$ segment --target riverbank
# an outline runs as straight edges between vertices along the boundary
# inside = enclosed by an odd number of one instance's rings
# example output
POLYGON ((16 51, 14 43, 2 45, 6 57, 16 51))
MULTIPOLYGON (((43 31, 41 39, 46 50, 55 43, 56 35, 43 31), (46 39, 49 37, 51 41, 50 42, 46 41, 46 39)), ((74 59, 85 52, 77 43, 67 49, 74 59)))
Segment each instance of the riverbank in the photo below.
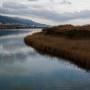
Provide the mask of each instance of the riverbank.
POLYGON ((56 56, 67 59, 68 60, 76 64, 81 67, 86 68, 90 70, 90 30, 89 25, 81 26, 64 25, 63 25, 61 26, 53 27, 42 30, 42 32, 31 35, 26 37, 25 39, 25 43, 30 46, 34 47, 38 52, 43 53, 47 53, 51 55, 56 56))
POLYGON ((0 24, 0 29, 21 29, 32 28, 30 26, 20 25, 14 25, 10 24, 12 25, 8 24, 0 24))

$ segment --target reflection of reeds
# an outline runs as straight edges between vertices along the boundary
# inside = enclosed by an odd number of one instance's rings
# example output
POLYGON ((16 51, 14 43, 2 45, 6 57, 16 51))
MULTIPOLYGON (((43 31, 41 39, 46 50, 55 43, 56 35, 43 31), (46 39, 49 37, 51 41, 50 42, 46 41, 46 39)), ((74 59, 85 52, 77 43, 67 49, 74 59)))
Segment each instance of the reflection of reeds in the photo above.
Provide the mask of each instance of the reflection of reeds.
MULTIPOLYGON (((82 39, 80 38, 78 38, 75 36, 74 39, 72 39, 69 37, 70 38, 64 37, 62 37, 66 35, 61 36, 63 35, 54 35, 54 32, 53 35, 49 34, 46 34, 48 30, 46 31, 44 31, 40 33, 34 34, 25 38, 25 43, 28 45, 32 46, 37 50, 40 52, 47 53, 51 55, 57 56, 60 57, 65 58, 75 63, 80 66, 84 67, 88 69, 90 69, 90 40, 88 37, 87 39, 83 37, 82 39), (77 38, 76 40, 75 37, 77 38)), ((80 37, 84 35, 84 34, 82 35, 79 33, 81 35, 80 37)), ((51 28, 50 30, 52 31, 51 28)), ((76 35, 76 32, 75 33, 76 35)))

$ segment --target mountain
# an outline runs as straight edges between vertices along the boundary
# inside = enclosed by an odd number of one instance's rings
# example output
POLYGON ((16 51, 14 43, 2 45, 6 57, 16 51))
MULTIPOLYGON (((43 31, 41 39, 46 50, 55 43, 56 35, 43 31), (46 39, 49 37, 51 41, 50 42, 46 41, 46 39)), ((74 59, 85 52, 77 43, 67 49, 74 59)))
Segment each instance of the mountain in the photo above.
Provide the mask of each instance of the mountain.
POLYGON ((0 15, 0 23, 7 24, 13 24, 26 25, 33 27, 47 27, 48 25, 38 23, 31 20, 19 18, 6 16, 0 15))

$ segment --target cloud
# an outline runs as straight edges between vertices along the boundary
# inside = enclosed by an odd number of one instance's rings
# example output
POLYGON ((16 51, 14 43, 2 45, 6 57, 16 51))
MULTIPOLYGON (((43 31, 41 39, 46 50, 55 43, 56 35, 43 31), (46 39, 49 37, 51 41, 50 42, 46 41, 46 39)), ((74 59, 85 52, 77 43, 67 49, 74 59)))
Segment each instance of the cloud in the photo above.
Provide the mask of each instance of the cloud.
POLYGON ((40 1, 38 0, 27 0, 30 1, 40 1))
POLYGON ((43 11, 36 12, 36 11, 31 14, 33 14, 37 15, 41 17, 46 18, 46 19, 55 21, 59 22, 63 22, 77 19, 90 19, 90 10, 86 10, 78 12, 70 13, 67 12, 65 13, 60 14, 58 13, 46 10, 45 12, 45 10, 43 11))
POLYGON ((69 4, 67 5, 73 4, 69 1, 67 0, 63 0, 59 3, 62 4, 69 4))
POLYGON ((61 13, 62 14, 55 12, 52 11, 54 10, 50 11, 52 10, 42 9, 38 10, 34 8, 35 9, 31 8, 33 7, 29 8, 25 6, 22 6, 22 4, 18 4, 11 6, 13 5, 9 6, 8 4, 5 4, 3 8, 0 8, 0 12, 5 14, 18 15, 31 16, 29 15, 33 16, 37 16, 36 17, 45 19, 58 22, 64 22, 77 19, 90 19, 90 10, 85 10, 78 12, 70 13, 72 12, 67 13, 69 12, 61 13))
POLYGON ((60 22, 66 22, 71 21, 77 19, 90 19, 90 10, 84 9, 77 11, 78 10, 71 12, 73 11, 69 11, 72 9, 67 9, 68 7, 71 8, 72 8, 73 5, 71 4, 73 3, 67 0, 45 0, 47 1, 43 0, 41 3, 41 0, 18 0, 18 3, 17 0, 14 1, 10 0, 6 0, 8 1, 4 1, 2 7, 0 7, 0 14, 13 15, 20 16, 31 17, 35 17, 41 19, 45 19, 49 21, 60 22), (64 10, 65 8, 66 10, 65 12, 61 12, 62 8, 64 10), (34 3, 32 2, 35 1, 34 3))
POLYGON ((51 3, 52 1, 53 5, 55 3, 63 5, 71 5, 72 3, 70 1, 66 0, 61 0, 63 1, 57 0, 50 0, 51 3))
POLYGON ((26 9, 27 7, 23 4, 15 2, 4 2, 2 6, 3 6, 3 8, 9 9, 7 8, 12 9, 26 9))

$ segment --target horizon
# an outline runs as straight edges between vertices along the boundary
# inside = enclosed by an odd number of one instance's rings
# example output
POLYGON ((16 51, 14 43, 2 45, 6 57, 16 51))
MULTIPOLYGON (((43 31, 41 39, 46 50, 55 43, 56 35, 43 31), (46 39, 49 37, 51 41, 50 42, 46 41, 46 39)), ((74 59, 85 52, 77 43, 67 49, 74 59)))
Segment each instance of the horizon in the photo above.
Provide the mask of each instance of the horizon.
POLYGON ((80 1, 76 0, 45 0, 47 1, 43 0, 14 0, 16 1, 10 0, 0 0, 0 15, 2 15, 14 17, 18 17, 31 20, 41 23, 46 24, 52 25, 67 24, 81 25, 86 24, 90 24, 89 21, 90 23, 90 1, 88 0, 78 0, 80 1))

